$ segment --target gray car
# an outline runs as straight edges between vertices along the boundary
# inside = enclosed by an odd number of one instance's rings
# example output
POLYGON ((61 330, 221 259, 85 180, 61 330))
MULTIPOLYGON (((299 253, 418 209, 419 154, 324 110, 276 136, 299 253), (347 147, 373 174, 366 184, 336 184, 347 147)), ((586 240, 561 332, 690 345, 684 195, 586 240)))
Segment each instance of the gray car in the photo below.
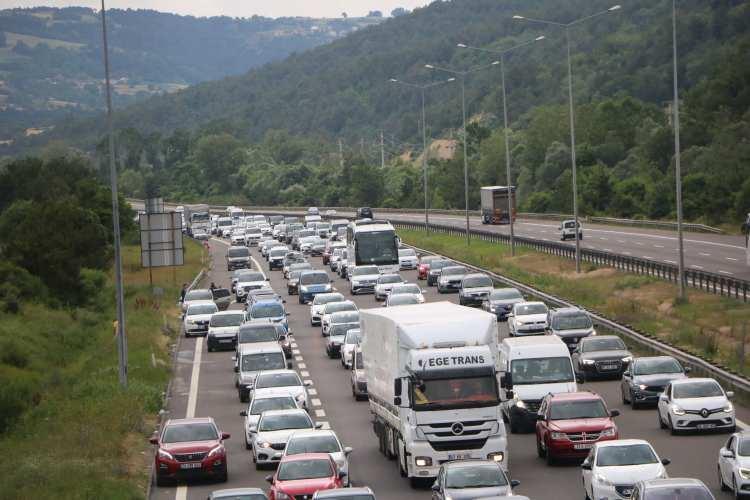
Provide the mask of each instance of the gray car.
POLYGON ((313 495, 312 500, 327 500, 331 499, 356 500, 377 500, 372 490, 368 487, 351 487, 349 488, 340 488, 325 490, 319 490, 313 495))
POLYGON ((621 391, 623 403, 632 405, 633 409, 647 405, 656 405, 667 384, 674 380, 686 378, 690 367, 684 367, 674 358, 670 356, 647 357, 635 358, 622 375, 621 384, 621 391))
POLYGON ((268 498, 261 488, 233 488, 231 489, 225 489, 213 491, 207 498, 207 500, 267 500, 268 498))
POLYGON ((480 306, 485 298, 489 296, 494 287, 494 283, 490 277, 483 273, 466 274, 461 282, 459 293, 459 301, 460 305, 473 306, 480 306))
POLYGON ((432 500, 465 500, 486 497, 502 497, 512 494, 512 488, 521 483, 509 480, 499 463, 488 460, 462 460, 442 464, 435 482, 432 487, 432 500))
POLYGON ((588 314, 582 309, 575 307, 564 307, 550 310, 548 314, 548 331, 553 334, 559 336, 568 347, 571 352, 576 349, 581 339, 592 335, 596 335, 592 322, 588 314))
POLYGON ((630 499, 635 500, 663 500, 668 499, 695 500, 715 500, 714 496, 703 482, 697 479, 689 478, 661 478, 637 482, 630 499))

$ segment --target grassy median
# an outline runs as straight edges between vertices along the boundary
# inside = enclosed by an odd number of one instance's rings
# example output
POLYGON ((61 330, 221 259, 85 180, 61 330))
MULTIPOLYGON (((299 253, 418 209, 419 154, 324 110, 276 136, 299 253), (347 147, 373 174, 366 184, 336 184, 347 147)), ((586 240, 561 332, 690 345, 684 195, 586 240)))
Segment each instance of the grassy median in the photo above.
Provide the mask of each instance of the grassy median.
POLYGON ((515 257, 511 257, 509 246, 473 239, 468 249, 464 237, 432 233, 416 230, 399 230, 399 236, 406 243, 484 268, 601 313, 619 322, 650 333, 683 349, 706 357, 743 373, 750 373, 750 368, 745 361, 745 351, 750 340, 750 307, 743 302, 689 289, 687 303, 676 302, 677 286, 658 279, 621 272, 611 268, 596 266, 584 263, 581 274, 576 274, 574 261, 518 247, 515 257))
POLYGON ((0 340, 4 341, 0 354, 0 380, 6 382, 0 390, 0 413, 11 410, 8 405, 26 405, 27 409, 14 419, 0 436, 0 497, 7 499, 47 498, 64 499, 143 499, 149 475, 148 435, 152 432, 170 374, 169 346, 179 326, 177 300, 182 283, 191 281, 201 269, 202 246, 186 240, 186 265, 180 268, 155 270, 153 276, 157 294, 152 294, 147 270, 140 269, 139 246, 126 246, 123 253, 126 288, 126 322, 129 352, 129 389, 123 392, 118 383, 117 348, 113 327, 115 317, 114 286, 111 278, 103 275, 99 288, 92 288, 92 298, 88 306, 74 309, 54 309, 38 304, 24 304, 18 313, 0 313, 0 340))

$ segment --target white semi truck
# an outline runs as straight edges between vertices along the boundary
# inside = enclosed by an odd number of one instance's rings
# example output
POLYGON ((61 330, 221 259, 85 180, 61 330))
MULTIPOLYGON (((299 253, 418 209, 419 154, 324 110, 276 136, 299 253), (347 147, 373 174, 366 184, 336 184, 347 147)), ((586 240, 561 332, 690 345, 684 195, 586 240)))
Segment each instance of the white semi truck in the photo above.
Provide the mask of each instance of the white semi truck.
POLYGON ((193 236, 196 230, 202 229, 205 233, 210 235, 211 231, 211 218, 209 205, 205 204, 196 204, 192 205, 186 205, 184 208, 184 218, 188 236, 193 236))
POLYGON ((435 478, 442 463, 465 459, 490 459, 500 463, 507 470, 508 459, 506 431, 502 419, 496 366, 498 357, 496 316, 486 312, 445 302, 360 310, 362 338, 361 346, 375 434, 378 438, 380 451, 390 458, 396 458, 401 475, 409 477, 413 485, 435 478))

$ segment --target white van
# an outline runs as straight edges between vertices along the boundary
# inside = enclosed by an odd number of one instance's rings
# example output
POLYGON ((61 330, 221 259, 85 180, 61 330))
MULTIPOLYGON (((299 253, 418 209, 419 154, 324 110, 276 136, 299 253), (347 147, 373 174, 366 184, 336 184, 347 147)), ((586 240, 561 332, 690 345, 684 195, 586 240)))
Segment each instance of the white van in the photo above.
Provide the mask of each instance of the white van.
POLYGON ((546 335, 526 337, 505 338, 500 345, 499 356, 499 365, 502 407, 503 418, 508 422, 512 434, 524 430, 528 432, 535 430, 536 417, 542 398, 548 394, 577 392, 577 382, 569 351, 565 343, 557 336, 546 335))
POLYGON ((313 228, 315 224, 322 221, 322 220, 321 216, 317 215, 306 215, 304 218, 305 222, 305 226, 308 228, 313 228))

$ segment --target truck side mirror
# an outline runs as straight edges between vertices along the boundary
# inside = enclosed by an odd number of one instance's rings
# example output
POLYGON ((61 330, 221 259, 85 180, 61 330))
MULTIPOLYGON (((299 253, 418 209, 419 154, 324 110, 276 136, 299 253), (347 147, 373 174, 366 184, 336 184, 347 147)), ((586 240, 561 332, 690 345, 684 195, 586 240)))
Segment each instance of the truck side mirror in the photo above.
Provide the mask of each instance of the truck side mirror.
POLYGON ((400 407, 402 402, 400 396, 395 396, 394 399, 394 406, 400 407))
POLYGON ((511 389, 513 386, 512 379, 512 375, 510 372, 506 372, 505 374, 501 376, 501 381, 500 379, 501 387, 507 389, 511 389))
POLYGON ((401 395, 402 389, 402 379, 398 378, 394 380, 394 395, 399 396, 401 395))

